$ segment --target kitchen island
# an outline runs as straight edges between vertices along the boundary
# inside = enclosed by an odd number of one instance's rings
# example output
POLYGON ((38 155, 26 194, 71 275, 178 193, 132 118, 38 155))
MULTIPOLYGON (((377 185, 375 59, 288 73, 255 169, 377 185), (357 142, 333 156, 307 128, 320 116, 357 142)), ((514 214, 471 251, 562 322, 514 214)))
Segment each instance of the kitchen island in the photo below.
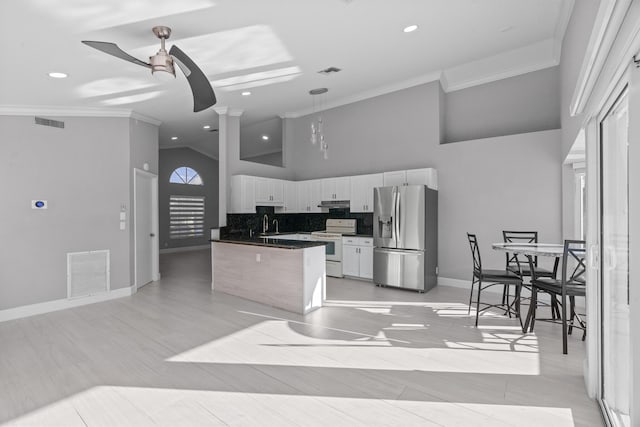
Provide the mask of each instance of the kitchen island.
POLYGON ((306 314, 322 306, 326 294, 325 243, 316 241, 305 241, 264 238, 250 238, 212 239, 212 289, 297 313, 306 314))

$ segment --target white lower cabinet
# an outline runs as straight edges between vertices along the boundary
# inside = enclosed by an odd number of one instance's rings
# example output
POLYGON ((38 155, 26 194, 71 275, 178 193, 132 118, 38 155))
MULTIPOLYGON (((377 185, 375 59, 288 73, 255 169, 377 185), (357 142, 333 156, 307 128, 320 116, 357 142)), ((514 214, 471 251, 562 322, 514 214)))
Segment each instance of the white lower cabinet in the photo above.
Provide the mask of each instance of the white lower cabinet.
POLYGON ((366 279, 373 279, 373 238, 367 237, 343 237, 342 266, 344 275, 366 279))

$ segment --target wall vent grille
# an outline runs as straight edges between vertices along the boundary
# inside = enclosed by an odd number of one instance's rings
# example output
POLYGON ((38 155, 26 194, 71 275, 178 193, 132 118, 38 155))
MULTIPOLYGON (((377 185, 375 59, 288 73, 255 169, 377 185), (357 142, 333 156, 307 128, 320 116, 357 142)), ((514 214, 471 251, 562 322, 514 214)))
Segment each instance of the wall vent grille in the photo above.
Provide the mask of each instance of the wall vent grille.
POLYGON ((64 123, 65 122, 56 120, 43 118, 41 117, 35 117, 35 123, 39 125, 41 125, 59 128, 64 128, 64 123))
POLYGON ((110 250, 96 250, 98 251, 79 252, 67 254, 68 293, 68 298, 75 298, 88 296, 109 291, 110 285, 110 250))

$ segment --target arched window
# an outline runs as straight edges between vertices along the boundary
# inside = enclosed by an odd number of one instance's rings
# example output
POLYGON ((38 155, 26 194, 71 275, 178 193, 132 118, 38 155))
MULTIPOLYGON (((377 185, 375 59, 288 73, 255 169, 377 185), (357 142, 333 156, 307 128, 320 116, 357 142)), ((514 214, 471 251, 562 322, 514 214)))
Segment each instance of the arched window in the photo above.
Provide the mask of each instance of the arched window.
POLYGON ((203 185, 203 181, 197 171, 189 167, 183 166, 175 169, 170 176, 170 183, 182 184, 193 185, 203 185))

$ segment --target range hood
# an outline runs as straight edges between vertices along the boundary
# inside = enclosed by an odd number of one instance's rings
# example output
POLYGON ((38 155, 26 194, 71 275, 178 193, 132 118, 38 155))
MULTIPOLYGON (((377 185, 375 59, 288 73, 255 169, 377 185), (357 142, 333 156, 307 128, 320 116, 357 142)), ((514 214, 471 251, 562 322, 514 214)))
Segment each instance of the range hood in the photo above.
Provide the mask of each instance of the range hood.
POLYGON ((339 208, 341 209, 350 208, 350 200, 324 200, 326 201, 321 201, 318 207, 322 208, 326 208, 333 209, 339 208))

